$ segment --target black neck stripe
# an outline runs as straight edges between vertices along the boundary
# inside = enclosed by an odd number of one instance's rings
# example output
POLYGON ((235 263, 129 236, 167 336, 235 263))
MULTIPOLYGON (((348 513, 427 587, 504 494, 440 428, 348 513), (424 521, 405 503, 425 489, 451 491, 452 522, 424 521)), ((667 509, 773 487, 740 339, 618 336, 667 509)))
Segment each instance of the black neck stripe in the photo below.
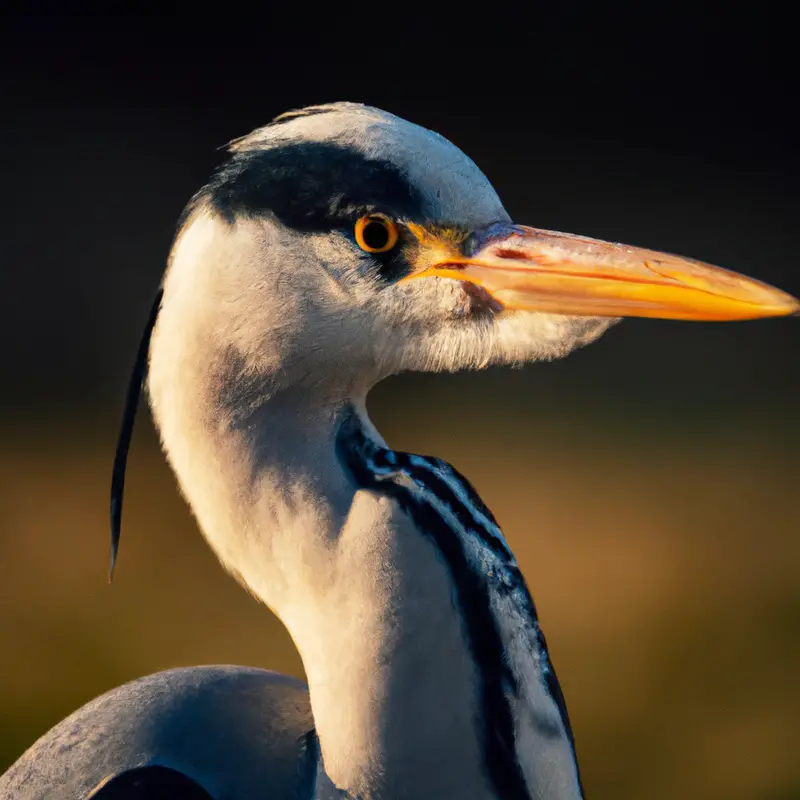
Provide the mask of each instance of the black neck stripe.
POLYGON ((503 645, 491 610, 486 583, 470 567, 461 540, 429 504, 422 502, 406 487, 389 479, 383 481, 369 465, 369 456, 378 452, 365 435, 352 414, 343 426, 337 439, 339 454, 359 486, 391 496, 411 518, 421 531, 431 538, 449 566, 462 615, 468 642, 478 666, 482 695, 480 728, 484 741, 485 766, 488 776, 498 795, 506 800, 530 800, 525 779, 516 756, 514 722, 506 692, 515 689, 515 682, 505 662, 503 645))
POLYGON ((548 653, 546 640, 537 619, 535 606, 523 576, 493 516, 472 487, 453 467, 440 459, 412 455, 379 447, 366 436, 356 415, 350 412, 343 422, 337 438, 337 450, 360 486, 391 495, 422 531, 432 539, 448 563, 462 612, 467 636, 482 679, 482 711, 487 773, 503 798, 528 798, 527 787, 516 756, 514 730, 508 695, 517 693, 516 677, 508 665, 504 646, 491 606, 489 591, 513 593, 516 606, 527 614, 538 648, 544 659, 543 679, 550 695, 557 707, 571 748, 580 787, 581 782, 574 747, 574 739, 563 693, 548 653), (466 555, 462 538, 429 502, 396 480, 402 473, 410 477, 417 486, 441 500, 467 533, 473 535, 496 556, 503 565, 504 581, 490 588, 483 574, 476 570, 466 555))
POLYGON ((373 456, 375 464, 386 469, 401 469, 414 476, 414 480, 443 501, 465 529, 477 537, 503 561, 506 572, 506 581, 502 588, 507 593, 515 593, 517 601, 524 609, 536 634, 539 649, 547 661, 544 677, 548 691, 556 704, 565 730, 574 749, 574 736, 564 696, 549 654, 545 636, 539 623, 535 604, 522 574, 511 551, 503 538, 494 516, 485 505, 469 482, 453 467, 439 458, 416 456, 406 453, 378 449, 373 456), (469 505, 463 502, 452 488, 451 483, 441 477, 442 473, 449 475, 450 481, 457 482, 462 492, 467 496, 469 505), (483 516, 495 530, 487 527, 475 514, 475 510, 483 516))
POLYGON ((450 568, 470 647, 477 663, 482 684, 481 723, 486 768, 489 778, 499 797, 509 800, 530 800, 524 775, 516 756, 514 733, 514 722, 506 695, 509 672, 503 657, 503 646, 490 607, 487 586, 471 568, 459 538, 431 506, 420 501, 410 489, 390 480, 380 480, 369 467, 366 457, 370 443, 359 429, 350 427, 346 436, 339 435, 340 454, 359 486, 386 494, 393 498, 423 532, 431 538, 450 568))
POLYGON ((420 483, 446 502, 464 528, 479 537, 493 552, 499 559, 514 563, 514 558, 492 515, 481 502, 475 504, 472 500, 477 494, 467 494, 468 500, 464 502, 452 487, 451 482, 459 486, 464 492, 466 482, 458 472, 448 464, 439 459, 402 453, 396 453, 398 460, 420 483), (445 474, 450 478, 450 482, 444 478, 445 474), (479 519, 479 513, 486 521, 479 519))
POLYGON ((504 592, 515 593, 518 604, 523 607, 536 634, 539 650, 546 659, 547 667, 543 672, 548 691, 558 708, 561 719, 574 753, 574 736, 564 696, 551 659, 543 630, 539 624, 535 604, 520 569, 501 532, 493 515, 485 505, 467 479, 453 467, 440 459, 394 452, 394 458, 398 466, 403 465, 413 472, 416 481, 445 502, 465 529, 476 536, 503 561, 507 579, 503 587, 504 592), (468 498, 469 504, 489 522, 492 527, 488 528, 475 515, 474 511, 460 500, 447 481, 438 476, 442 472, 449 474, 451 481, 455 481, 468 498))

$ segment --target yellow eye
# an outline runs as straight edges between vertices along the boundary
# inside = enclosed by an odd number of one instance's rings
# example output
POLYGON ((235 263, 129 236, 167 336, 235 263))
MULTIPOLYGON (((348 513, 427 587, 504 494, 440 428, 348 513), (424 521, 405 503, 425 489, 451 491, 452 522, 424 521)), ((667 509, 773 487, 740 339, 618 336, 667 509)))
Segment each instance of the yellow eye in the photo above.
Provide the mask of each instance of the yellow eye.
POLYGON ((355 230, 356 242, 361 249, 369 253, 382 253, 391 250, 398 241, 398 226, 389 218, 381 214, 372 214, 360 218, 356 223, 355 230))

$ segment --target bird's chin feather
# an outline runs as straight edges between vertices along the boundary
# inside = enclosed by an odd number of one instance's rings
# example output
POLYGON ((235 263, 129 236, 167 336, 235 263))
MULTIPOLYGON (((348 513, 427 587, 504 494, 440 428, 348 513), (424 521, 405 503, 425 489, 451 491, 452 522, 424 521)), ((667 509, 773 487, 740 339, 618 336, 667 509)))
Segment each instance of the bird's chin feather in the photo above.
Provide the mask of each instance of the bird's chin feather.
POLYGON ((597 317, 583 317, 535 312, 502 312, 496 319, 498 330, 491 363, 519 365, 533 361, 547 361, 565 357, 576 349, 592 343, 617 322, 619 318, 597 317))
POLYGON ((536 361, 548 361, 564 357, 574 350, 591 343, 618 320, 607 318, 584 318, 526 312, 502 312, 491 318, 483 314, 455 320, 428 332, 419 332, 407 339, 403 351, 396 354, 402 364, 398 371, 452 372, 462 370, 481 369, 493 365, 519 366, 536 361))
POLYGON ((560 358, 596 339, 618 320, 612 318, 567 316, 555 314, 502 310, 485 297, 477 296, 463 282, 445 279, 432 279, 411 283, 409 287, 383 293, 378 302, 375 317, 382 320, 381 329, 372 340, 381 376, 399 371, 449 372, 470 369, 480 369, 492 365, 520 365, 531 362, 560 358))

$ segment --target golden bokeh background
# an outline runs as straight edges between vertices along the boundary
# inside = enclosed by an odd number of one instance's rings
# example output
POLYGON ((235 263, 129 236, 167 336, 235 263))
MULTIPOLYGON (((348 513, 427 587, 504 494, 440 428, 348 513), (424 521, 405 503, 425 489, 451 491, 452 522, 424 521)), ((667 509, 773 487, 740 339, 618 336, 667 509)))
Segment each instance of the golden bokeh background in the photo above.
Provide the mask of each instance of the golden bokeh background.
MULTIPOLYGON (((562 411, 512 395, 529 387, 523 375, 501 373, 395 380, 378 388, 371 404, 375 420, 393 445, 446 457, 471 478, 502 523, 533 590, 572 715, 587 788, 595 798, 792 798, 800 789, 796 734, 800 701, 800 539, 797 535, 798 427, 787 418, 753 412, 749 419, 685 417, 677 430, 659 423, 658 414, 635 419, 601 411, 562 411), (398 391, 415 400, 397 408, 398 391)), ((124 535, 115 583, 107 586, 106 501, 114 426, 105 420, 69 429, 6 434, 0 488, 4 540, 0 597, 0 636, 7 644, 3 663, 1 757, 6 764, 53 723, 100 692, 141 675, 171 666, 207 663, 251 664, 302 676, 302 665, 282 625, 218 567, 178 494, 147 422, 141 426, 130 461, 124 535)), ((552 364, 532 367, 543 382, 552 364)))
MULTIPOLYGON (((359 19, 339 10, 317 30, 276 8, 269 26, 238 24, 235 36, 222 37, 218 19, 189 31, 185 21, 32 16, 9 22, 0 56, 7 122, 0 129, 4 166, 2 203, 0 338, 4 342, 0 418, 0 771, 60 718, 98 694, 133 678, 171 666, 210 663, 249 664, 302 676, 302 664, 281 624, 219 568, 180 497, 146 413, 140 417, 131 452, 120 559, 114 584, 108 587, 108 487, 121 402, 134 349, 182 206, 220 159, 217 147, 289 108, 330 100, 362 99, 448 135, 483 168, 518 221, 685 254, 753 275, 799 295, 796 236, 800 186, 790 67, 794 51, 749 16, 735 34, 731 14, 707 17, 687 4, 584 4, 558 3, 531 22, 504 23, 494 51, 488 48, 490 18, 480 20, 481 39, 436 36, 435 58, 415 34, 370 52, 359 19)), ((800 796, 800 371, 798 319, 725 325, 624 321, 591 346, 559 362, 471 374, 395 377, 376 388, 369 400, 374 421, 392 446, 447 458, 473 482, 501 523, 529 581, 568 702, 588 798, 623 800, 798 800, 800 796)))

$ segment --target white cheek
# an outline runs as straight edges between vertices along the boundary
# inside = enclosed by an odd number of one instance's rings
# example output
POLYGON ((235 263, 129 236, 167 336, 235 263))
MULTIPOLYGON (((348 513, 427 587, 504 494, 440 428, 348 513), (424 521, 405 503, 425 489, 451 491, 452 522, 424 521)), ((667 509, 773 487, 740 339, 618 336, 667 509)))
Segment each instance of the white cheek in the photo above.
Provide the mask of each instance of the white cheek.
POLYGON ((397 285, 385 293, 384 297, 389 318, 406 325, 410 323, 416 327, 424 328, 441 325, 449 320, 463 316, 470 311, 470 300, 460 281, 440 278, 422 278, 397 285))

